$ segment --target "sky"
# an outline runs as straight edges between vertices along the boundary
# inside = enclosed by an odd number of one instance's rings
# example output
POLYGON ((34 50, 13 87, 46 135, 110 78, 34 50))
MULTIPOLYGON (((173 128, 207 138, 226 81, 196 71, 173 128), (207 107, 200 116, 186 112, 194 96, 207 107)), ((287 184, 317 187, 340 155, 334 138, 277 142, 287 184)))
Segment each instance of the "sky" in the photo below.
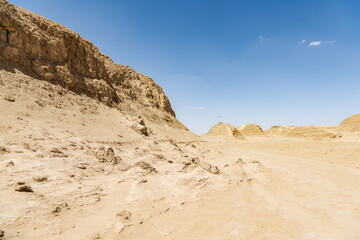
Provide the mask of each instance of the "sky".
POLYGON ((200 134, 207 132, 219 120, 236 126, 255 122, 266 129, 274 125, 336 125, 349 116, 360 112, 360 1, 354 0, 207 0, 75 0, 9 0, 13 3, 59 23, 71 29, 95 44, 103 54, 109 55, 116 63, 130 66, 136 71, 147 75, 163 88, 170 101, 178 119, 193 132, 200 134))

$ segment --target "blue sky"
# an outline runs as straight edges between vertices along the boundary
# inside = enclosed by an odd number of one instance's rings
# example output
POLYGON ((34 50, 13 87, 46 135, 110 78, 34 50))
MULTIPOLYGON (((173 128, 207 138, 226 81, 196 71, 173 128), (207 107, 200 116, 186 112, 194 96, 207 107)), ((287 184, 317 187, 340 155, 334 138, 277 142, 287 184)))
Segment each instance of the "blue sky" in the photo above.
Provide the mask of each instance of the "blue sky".
POLYGON ((345 118, 360 111, 360 1, 334 0, 279 0, 275 1, 263 0, 232 1, 228 0, 216 1, 206 0, 113 0, 60 0, 9 0, 11 2, 64 25, 70 28, 95 44, 101 52, 109 56, 117 63, 130 66, 137 71, 149 76, 161 86, 170 100, 179 120, 195 133, 202 134, 217 122, 217 116, 221 116, 221 121, 236 125, 251 123, 258 123, 265 129, 273 125, 285 125, 338 124, 345 118))

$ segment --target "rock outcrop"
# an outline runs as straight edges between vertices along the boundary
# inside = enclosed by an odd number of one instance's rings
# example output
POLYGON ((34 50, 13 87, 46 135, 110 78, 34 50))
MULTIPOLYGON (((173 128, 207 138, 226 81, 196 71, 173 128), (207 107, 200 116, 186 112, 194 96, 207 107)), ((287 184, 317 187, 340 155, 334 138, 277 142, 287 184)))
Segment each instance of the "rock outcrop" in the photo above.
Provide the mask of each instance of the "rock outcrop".
POLYGON ((162 90, 151 78, 136 72, 128 66, 116 64, 108 57, 100 53, 97 47, 87 40, 81 37, 76 33, 65 27, 24 9, 18 7, 4 0, 0 0, 0 61, 12 67, 19 68, 32 74, 36 77, 62 86, 78 94, 83 94, 96 99, 112 107, 127 108, 134 103, 149 108, 157 109, 170 115, 175 116, 168 99, 162 90), (126 102, 131 104, 121 104, 126 102))

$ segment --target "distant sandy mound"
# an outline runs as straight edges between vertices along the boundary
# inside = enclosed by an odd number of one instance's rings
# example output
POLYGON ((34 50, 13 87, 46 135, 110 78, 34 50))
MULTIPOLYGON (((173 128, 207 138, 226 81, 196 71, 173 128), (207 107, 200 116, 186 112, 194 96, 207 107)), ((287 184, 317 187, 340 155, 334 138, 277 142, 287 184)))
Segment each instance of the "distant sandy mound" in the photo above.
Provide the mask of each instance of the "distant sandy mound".
POLYGON ((215 136, 230 137, 234 137, 238 139, 245 139, 244 135, 236 128, 233 126, 229 124, 223 123, 218 123, 218 124, 214 126, 206 133, 202 136, 211 136, 209 137, 215 136))
POLYGON ((321 140, 334 139, 338 137, 339 136, 335 132, 331 131, 332 128, 320 126, 312 125, 313 126, 308 126, 296 127, 291 130, 290 131, 287 135, 288 137, 303 138, 314 140, 321 140))
POLYGON ((353 132, 360 132, 360 113, 353 115, 347 118, 341 122, 338 128, 340 131, 353 132))
POLYGON ((249 124, 245 125, 241 125, 238 127, 236 128, 245 136, 265 136, 265 135, 262 128, 259 125, 255 124, 249 124))
POLYGON ((295 126, 288 125, 290 126, 273 126, 266 130, 265 133, 266 135, 271 136, 287 135, 291 130, 295 128, 295 126))

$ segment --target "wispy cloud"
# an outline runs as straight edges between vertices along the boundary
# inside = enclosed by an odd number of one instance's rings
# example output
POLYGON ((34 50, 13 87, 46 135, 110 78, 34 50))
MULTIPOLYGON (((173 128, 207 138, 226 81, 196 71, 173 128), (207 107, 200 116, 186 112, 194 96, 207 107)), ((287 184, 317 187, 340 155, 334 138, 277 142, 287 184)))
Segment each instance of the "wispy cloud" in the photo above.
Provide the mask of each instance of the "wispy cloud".
POLYGON ((269 39, 263 36, 258 36, 258 40, 261 42, 268 41, 269 39))
POLYGON ((204 107, 200 106, 186 106, 186 109, 195 110, 201 110, 206 109, 204 107))
POLYGON ((310 47, 324 45, 334 44, 338 41, 334 40, 328 41, 324 41, 320 40, 322 41, 311 41, 309 44, 310 47))
POLYGON ((306 42, 306 40, 301 40, 303 41, 298 42, 299 45, 307 43, 306 42))
POLYGON ((311 47, 314 46, 320 46, 322 42, 323 41, 314 41, 310 42, 309 46, 311 47))

